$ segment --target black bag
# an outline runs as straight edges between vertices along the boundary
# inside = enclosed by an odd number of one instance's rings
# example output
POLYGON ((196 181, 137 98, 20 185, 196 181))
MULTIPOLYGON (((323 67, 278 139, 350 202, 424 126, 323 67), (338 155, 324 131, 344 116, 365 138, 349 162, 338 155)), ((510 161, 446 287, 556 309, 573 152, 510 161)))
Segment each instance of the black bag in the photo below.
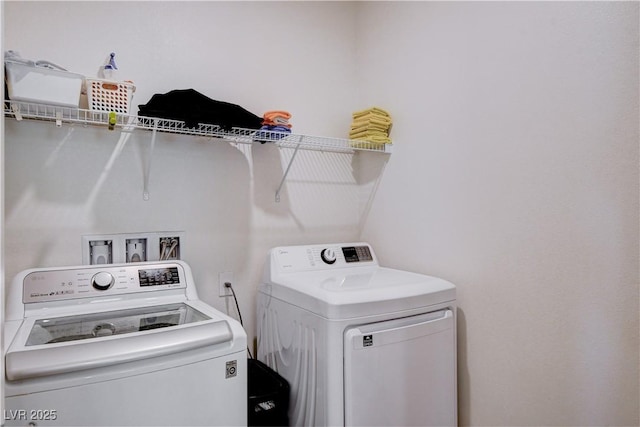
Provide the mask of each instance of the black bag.
POLYGON ((269 426, 275 426, 284 427, 289 426, 289 419, 288 415, 290 386, 287 381, 276 372, 265 364, 255 359, 248 359, 248 427, 269 426))
POLYGON ((252 129, 259 129, 262 124, 262 118, 237 105, 211 99, 193 89, 172 90, 165 94, 155 94, 147 104, 139 105, 139 116, 145 116, 184 121, 186 126, 190 128, 197 127, 199 123, 219 125, 224 130, 229 130, 233 127, 252 129))

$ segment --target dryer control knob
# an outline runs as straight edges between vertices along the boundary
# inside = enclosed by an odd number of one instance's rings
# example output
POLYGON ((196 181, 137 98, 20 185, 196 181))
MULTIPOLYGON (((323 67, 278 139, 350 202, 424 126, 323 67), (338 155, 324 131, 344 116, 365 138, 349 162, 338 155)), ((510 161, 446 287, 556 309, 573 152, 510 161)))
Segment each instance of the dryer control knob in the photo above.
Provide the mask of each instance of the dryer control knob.
POLYGON ((333 264, 335 263, 337 258, 336 253, 333 249, 330 249, 326 248, 328 249, 323 249, 321 252, 321 257, 323 261, 327 264, 333 264))
POLYGON ((114 278, 112 274, 107 272, 99 272, 93 276, 91 282, 93 287, 98 290, 107 290, 112 286, 114 282, 114 278))

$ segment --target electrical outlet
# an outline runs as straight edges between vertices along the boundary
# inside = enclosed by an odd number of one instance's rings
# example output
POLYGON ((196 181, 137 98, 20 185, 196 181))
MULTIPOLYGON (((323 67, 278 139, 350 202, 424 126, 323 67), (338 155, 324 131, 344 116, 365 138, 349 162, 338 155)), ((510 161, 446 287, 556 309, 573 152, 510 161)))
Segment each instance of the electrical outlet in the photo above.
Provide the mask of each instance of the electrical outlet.
POLYGON ((228 297, 233 295, 231 289, 225 286, 225 283, 231 283, 233 286, 233 272, 220 272, 219 275, 219 297, 228 297))
POLYGON ((180 237, 176 236, 162 237, 162 235, 159 239, 159 260, 176 260, 180 259, 180 237))
POLYGON ((138 262, 142 262, 147 261, 147 238, 131 238, 125 240, 126 252, 126 263, 138 262))

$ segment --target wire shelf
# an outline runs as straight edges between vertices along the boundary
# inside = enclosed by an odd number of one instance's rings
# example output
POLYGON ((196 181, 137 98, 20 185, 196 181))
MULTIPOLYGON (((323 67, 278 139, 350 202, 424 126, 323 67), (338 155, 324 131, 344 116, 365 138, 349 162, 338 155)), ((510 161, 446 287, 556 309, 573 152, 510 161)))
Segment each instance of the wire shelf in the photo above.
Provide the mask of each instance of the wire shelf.
MULTIPOLYGON (((379 144, 366 141, 303 135, 284 132, 238 128, 224 129, 218 125, 200 123, 194 127, 189 127, 183 121, 126 114, 117 114, 106 111, 96 111, 43 104, 12 101, 5 101, 4 108, 5 116, 14 118, 19 121, 24 119, 54 122, 58 128, 64 123, 103 127, 113 130, 117 129, 121 132, 132 132, 138 129, 151 131, 150 151, 153 152, 157 133, 161 132, 210 138, 218 138, 233 143, 244 144, 271 143, 279 147, 294 149, 275 194, 276 203, 280 201, 280 194, 295 157, 299 150, 312 150, 326 152, 353 153, 359 151, 390 153, 393 144, 379 144)), ((144 171, 143 200, 149 200, 149 173, 151 166, 151 156, 149 156, 147 165, 144 171)))
MULTIPOLYGON (((149 130, 168 133, 222 139, 230 142, 243 144, 266 143, 272 143, 280 147, 309 150, 352 153, 356 151, 366 151, 388 153, 392 152, 392 144, 378 144, 359 140, 305 135, 283 132, 238 128, 224 129, 217 125, 200 123, 195 127, 188 127, 183 121, 126 114, 116 114, 114 128, 123 131, 132 131, 136 129, 149 130)), ((13 101, 4 101, 5 116, 20 120, 24 119, 50 121, 55 121, 58 127, 65 123, 109 127, 109 111, 96 111, 42 104, 13 101)))

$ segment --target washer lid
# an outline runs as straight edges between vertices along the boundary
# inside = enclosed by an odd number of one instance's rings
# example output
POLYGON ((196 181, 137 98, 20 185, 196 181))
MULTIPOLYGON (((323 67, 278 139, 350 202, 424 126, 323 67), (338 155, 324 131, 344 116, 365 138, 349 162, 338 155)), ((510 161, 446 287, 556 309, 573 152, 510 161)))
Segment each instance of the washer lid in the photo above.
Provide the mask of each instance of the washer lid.
POLYGON ((197 302, 158 305, 131 309, 42 318, 25 318, 6 354, 5 361, 6 379, 13 381, 103 367, 137 360, 180 353, 192 350, 219 345, 230 347, 235 344, 233 327, 225 317, 216 314, 215 310, 197 302))
POLYGON ((181 325, 209 320, 211 318, 184 303, 175 303, 158 306, 143 307, 79 315, 45 318, 36 320, 24 346, 43 345, 49 345, 61 342, 75 341, 93 339, 106 336, 126 334, 181 325))
POLYGON ((399 270, 376 266, 369 266, 327 271, 319 271, 284 274, 276 274, 269 283, 265 283, 260 286, 260 292, 285 301, 329 319, 343 319, 422 308, 455 300, 455 286, 440 278, 399 270))

